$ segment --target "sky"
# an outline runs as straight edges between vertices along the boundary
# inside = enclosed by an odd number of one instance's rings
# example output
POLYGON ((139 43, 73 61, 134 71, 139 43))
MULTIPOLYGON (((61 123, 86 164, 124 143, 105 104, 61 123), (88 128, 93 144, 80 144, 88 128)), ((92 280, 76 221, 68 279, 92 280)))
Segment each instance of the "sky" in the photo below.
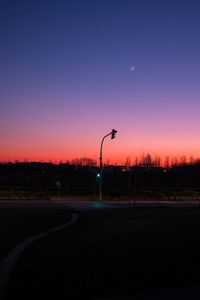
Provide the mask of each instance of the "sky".
POLYGON ((0 161, 28 160, 33 161, 64 161, 82 157, 89 157, 98 161, 101 139, 114 128, 118 131, 115 139, 111 140, 109 136, 105 139, 103 147, 103 162, 122 164, 129 156, 133 161, 135 157, 148 153, 161 156, 189 156, 200 157, 199 118, 200 102, 200 2, 191 0, 186 1, 122 0, 81 1, 75 0, 0 0, 0 161))

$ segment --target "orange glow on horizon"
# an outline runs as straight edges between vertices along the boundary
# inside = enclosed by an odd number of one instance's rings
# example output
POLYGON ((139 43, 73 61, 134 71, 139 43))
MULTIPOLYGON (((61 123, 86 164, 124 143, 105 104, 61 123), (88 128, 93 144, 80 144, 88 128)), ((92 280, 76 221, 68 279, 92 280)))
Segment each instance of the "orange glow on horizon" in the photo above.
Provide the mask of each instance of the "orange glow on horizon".
MULTIPOLYGON (((143 152, 133 155, 127 155, 122 152, 120 156, 119 152, 115 154, 107 153, 103 155, 103 164, 108 165, 126 165, 127 163, 131 165, 139 164, 143 158, 150 154, 152 161, 160 160, 160 166, 166 165, 165 164, 168 159, 170 165, 175 161, 179 162, 183 161, 190 162, 194 160, 200 159, 200 155, 195 155, 189 153, 185 155, 183 152, 182 154, 178 153, 169 154, 165 153, 161 154, 148 152, 143 152)), ((51 162, 55 164, 73 162, 71 161, 75 159, 79 159, 85 157, 95 160, 98 167, 99 163, 99 156, 93 153, 85 153, 82 155, 79 153, 72 155, 67 156, 62 153, 56 153, 38 152, 40 153, 35 153, 31 155, 24 155, 23 153, 19 154, 12 155, 7 153, 0 153, 0 162, 32 162, 30 161, 39 162, 51 162)))
MULTIPOLYGON (((51 137, 45 136, 44 138, 37 136, 37 138, 21 137, 11 139, 6 141, 6 138, 2 143, 0 153, 0 162, 12 161, 35 161, 59 163, 60 161, 65 162, 71 161, 74 159, 84 157, 90 158, 96 161, 99 166, 99 159, 101 139, 97 138, 94 133, 83 138, 81 135, 77 140, 77 135, 71 136, 66 140, 66 137, 54 135, 51 137)), ((192 157, 197 160, 200 156, 200 143, 194 139, 187 141, 183 140, 177 141, 174 137, 171 142, 169 139, 165 141, 163 137, 159 138, 155 136, 149 137, 149 135, 145 138, 141 135, 136 135, 134 132, 135 139, 130 139, 130 136, 124 134, 119 131, 119 135, 116 136, 116 139, 111 140, 110 138, 106 139, 103 145, 103 164, 111 164, 124 165, 127 161, 127 157, 131 164, 135 164, 136 160, 140 161, 142 157, 149 153, 154 160, 160 158, 162 165, 168 156, 171 162, 175 157, 179 162, 185 155, 187 162, 192 157)))

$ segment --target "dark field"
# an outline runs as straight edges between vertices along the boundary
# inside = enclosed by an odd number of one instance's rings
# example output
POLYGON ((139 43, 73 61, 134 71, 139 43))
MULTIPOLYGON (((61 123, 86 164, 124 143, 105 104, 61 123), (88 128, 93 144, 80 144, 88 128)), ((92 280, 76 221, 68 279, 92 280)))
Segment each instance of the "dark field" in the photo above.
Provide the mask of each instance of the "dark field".
POLYGON ((12 249, 21 242, 26 239, 34 235, 42 232, 48 229, 62 224, 67 222, 70 218, 69 213, 61 207, 52 206, 48 204, 48 207, 45 207, 45 203, 42 207, 39 206, 34 208, 30 206, 24 207, 23 208, 20 204, 17 208, 17 201, 14 209, 12 205, 0 205, 0 260, 12 249))
MULTIPOLYGON (((134 209, 115 209, 80 213, 80 220, 75 224, 67 228, 33 244, 24 254, 18 262, 12 276, 9 287, 8 299, 35 299, 46 299, 50 298, 59 299, 93 299, 107 296, 131 294, 166 287, 197 285, 200 281, 200 210, 196 209, 174 208, 138 208, 134 209)), ((8 240, 17 234, 20 238, 27 235, 29 230, 31 234, 44 226, 43 218, 30 213, 29 218, 24 210, 13 213, 7 212, 8 216, 5 220, 10 224, 2 235, 6 246, 14 243, 8 240), (18 213, 24 226, 19 227, 17 231, 12 225, 13 217, 16 221, 18 213), (9 233, 6 239, 5 235, 7 229, 9 233), (37 226, 33 220, 37 217, 37 226)), ((53 211, 53 220, 67 220, 61 211, 53 211)), ((51 211, 49 211, 49 220, 47 216, 45 225, 51 225, 51 211)))

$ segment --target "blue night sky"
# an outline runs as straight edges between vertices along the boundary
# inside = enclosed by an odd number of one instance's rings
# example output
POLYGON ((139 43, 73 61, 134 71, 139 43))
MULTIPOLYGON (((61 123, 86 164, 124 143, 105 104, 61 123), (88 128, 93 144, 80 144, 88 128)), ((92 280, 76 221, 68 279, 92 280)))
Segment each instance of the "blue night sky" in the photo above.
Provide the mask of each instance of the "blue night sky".
POLYGON ((199 130, 200 126, 199 110, 200 106, 200 58, 200 5, 197 1, 61 1, 0 0, 0 35, 1 39, 0 56, 0 137, 1 143, 0 160, 65 160, 83 156, 98 159, 101 138, 114 127, 119 131, 115 140, 105 142, 105 158, 113 162, 122 163, 128 156, 133 158, 149 152, 155 155, 200 156, 199 130))

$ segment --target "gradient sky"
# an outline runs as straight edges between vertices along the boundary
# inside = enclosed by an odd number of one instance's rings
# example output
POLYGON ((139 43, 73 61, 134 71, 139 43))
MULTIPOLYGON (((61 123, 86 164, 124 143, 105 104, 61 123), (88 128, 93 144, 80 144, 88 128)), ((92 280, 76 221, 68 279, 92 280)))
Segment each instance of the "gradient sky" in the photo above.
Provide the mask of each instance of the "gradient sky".
POLYGON ((190 1, 112 0, 91 1, 43 0, 0 0, 0 7, 0 161, 9 160, 50 160, 57 161, 86 156, 98 160, 101 138, 113 128, 119 130, 115 140, 107 138, 104 144, 104 161, 120 163, 125 161, 127 157, 133 158, 149 152, 153 155, 188 156, 200 157, 200 83, 200 1, 190 1), (130 70, 133 65, 135 70, 130 70))

